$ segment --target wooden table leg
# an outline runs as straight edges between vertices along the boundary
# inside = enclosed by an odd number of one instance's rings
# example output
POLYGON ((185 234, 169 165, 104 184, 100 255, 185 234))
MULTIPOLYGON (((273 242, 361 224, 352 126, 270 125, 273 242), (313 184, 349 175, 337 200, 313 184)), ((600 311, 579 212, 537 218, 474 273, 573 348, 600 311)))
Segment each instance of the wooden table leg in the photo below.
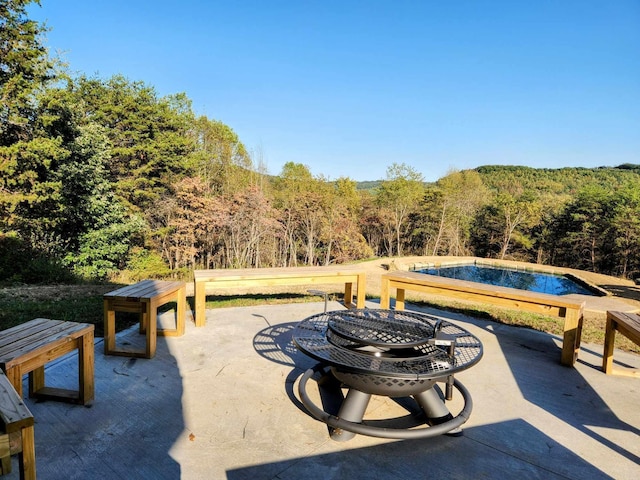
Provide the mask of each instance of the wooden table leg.
POLYGON ((108 355, 115 350, 116 339, 115 328, 115 312, 111 304, 110 300, 104 299, 104 354, 108 355))
POLYGON ((94 334, 93 331, 78 339, 78 354, 79 388, 79 402, 84 405, 89 404, 94 398, 95 393, 94 374, 94 334))
POLYGON ((155 301, 146 302, 147 321, 146 332, 146 358, 153 358, 156 352, 157 338, 157 313, 158 305, 155 301))
POLYGON ((202 282, 194 281, 194 292, 195 314, 195 323, 196 327, 205 326, 206 322, 205 314, 206 306, 206 282, 202 282))
POLYGON ((353 308, 353 283, 351 282, 345 282, 345 288, 344 301, 345 307, 349 308, 353 308))
POLYGON ((0 475, 5 475, 12 472, 11 458, 10 437, 8 433, 0 433, 0 475))
POLYGON ((576 362, 580 348, 583 317, 582 311, 567 309, 565 318, 563 342, 561 357, 561 364, 572 367, 576 362))
POLYGON ((149 313, 148 309, 149 307, 148 303, 140 301, 139 307, 140 305, 139 324, 139 333, 144 335, 147 331, 147 329, 149 322, 149 313))
POLYGON ((45 370, 44 366, 35 369, 29 373, 29 397, 32 398, 36 397, 35 393, 41 390, 45 387, 45 370))
POLYGON ((363 274, 358 274, 357 289, 357 309, 361 309, 365 308, 366 294, 366 276, 363 272, 363 274))
POLYGON ((182 286, 177 292, 176 321, 176 335, 180 336, 184 335, 185 329, 186 303, 186 286, 182 286))
POLYGON ((615 321, 610 315, 611 314, 607 313, 606 328, 605 333, 604 344, 603 361, 602 370, 607 374, 611 374, 612 370, 613 362, 613 356, 615 341, 616 332, 615 321))
POLYGON ((35 447, 34 426, 23 427, 21 432, 22 438, 22 452, 19 456, 19 461, 20 475, 21 479, 30 480, 36 480, 36 470, 35 447))
POLYGON ((395 310, 399 310, 401 311, 405 309, 405 289, 403 288, 397 288, 396 291, 396 295, 395 310))
POLYGON ((380 308, 383 309, 389 309, 390 305, 390 289, 389 280, 383 277, 381 279, 381 285, 380 308))
POLYGON ((22 378, 22 370, 19 365, 16 366, 5 371, 5 375, 21 399, 23 397, 22 378))

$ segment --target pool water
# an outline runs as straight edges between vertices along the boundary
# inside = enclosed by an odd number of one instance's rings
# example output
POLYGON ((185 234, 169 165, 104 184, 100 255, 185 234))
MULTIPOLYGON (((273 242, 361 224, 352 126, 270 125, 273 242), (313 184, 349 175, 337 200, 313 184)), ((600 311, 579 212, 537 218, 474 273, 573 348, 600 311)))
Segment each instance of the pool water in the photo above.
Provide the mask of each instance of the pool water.
POLYGON ((531 272, 486 266, 468 265, 459 265, 457 266, 436 267, 416 270, 416 272, 486 284, 514 288, 529 291, 557 295, 577 294, 586 295, 596 295, 595 292, 566 276, 536 272, 531 272))

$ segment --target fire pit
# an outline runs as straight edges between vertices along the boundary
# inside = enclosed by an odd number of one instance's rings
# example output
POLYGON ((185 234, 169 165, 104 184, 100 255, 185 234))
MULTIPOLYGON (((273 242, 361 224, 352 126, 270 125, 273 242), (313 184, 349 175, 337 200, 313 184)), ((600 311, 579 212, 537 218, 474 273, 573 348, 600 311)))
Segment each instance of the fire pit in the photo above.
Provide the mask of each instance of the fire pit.
POLYGON ((348 440, 357 433, 372 436, 391 438, 421 438, 444 434, 461 434, 460 426, 468 419, 472 408, 471 398, 465 387, 453 375, 472 366, 482 357, 482 345, 479 339, 460 327, 434 316, 404 311, 362 309, 326 312, 312 316, 299 323, 293 333, 293 341, 299 350, 320 362, 319 367, 306 371, 299 382, 299 393, 304 406, 316 418, 331 426, 331 437, 335 440, 348 440), (372 395, 395 397, 413 397, 426 417, 429 426, 418 428, 381 428, 367 424, 363 419, 366 408, 372 395), (346 387, 348 391, 337 416, 329 414, 315 405, 306 393, 307 382, 314 374, 324 371, 346 387), (455 418, 449 411, 443 399, 451 400, 454 387, 462 394, 465 405, 455 418), (444 399, 435 386, 439 381, 445 384, 444 399))

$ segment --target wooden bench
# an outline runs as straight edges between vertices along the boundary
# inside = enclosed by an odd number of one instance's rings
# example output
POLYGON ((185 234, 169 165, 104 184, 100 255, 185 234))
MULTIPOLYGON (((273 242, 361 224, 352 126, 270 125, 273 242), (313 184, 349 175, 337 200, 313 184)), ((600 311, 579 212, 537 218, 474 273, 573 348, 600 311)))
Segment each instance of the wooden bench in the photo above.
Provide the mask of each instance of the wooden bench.
POLYGON ((541 314, 564 318, 564 331, 561 364, 572 367, 577 359, 580 346, 583 318, 584 302, 553 295, 525 291, 511 288, 486 285, 478 283, 406 271, 386 273, 381 276, 381 308, 389 308, 391 289, 396 288, 396 301, 395 308, 399 310, 404 309, 405 291, 409 290, 424 293, 452 297, 468 301, 491 304, 503 307, 528 311, 541 314))
POLYGON ((640 344, 640 317, 638 314, 616 311, 607 311, 607 315, 602 370, 607 374, 612 374, 632 376, 640 376, 639 370, 621 369, 613 369, 613 355, 616 331, 619 332, 639 346, 640 344))
POLYGON ((277 268, 233 269, 194 270, 195 318, 196 326, 204 326, 206 322, 205 314, 206 298, 206 288, 229 288, 261 286, 265 287, 303 285, 315 286, 319 284, 344 283, 345 287, 344 304, 349 308, 353 306, 354 284, 357 291, 357 308, 364 308, 365 302, 366 276, 364 272, 334 267, 281 267, 277 268))
POLYGON ((124 287, 103 295, 104 311, 104 355, 117 355, 144 358, 151 358, 155 357, 157 335, 164 336, 180 336, 184 334, 185 326, 186 302, 186 287, 184 282, 151 280, 146 280, 124 287), (140 314, 140 325, 139 330, 141 334, 146 334, 146 345, 144 350, 116 346, 116 329, 115 324, 116 312, 128 312, 140 314), (169 328, 159 329, 157 325, 157 311, 159 307, 173 301, 176 301, 176 321, 175 328, 169 328))
POLYGON ((18 394, 22 397, 23 391, 22 379, 24 374, 29 374, 29 396, 33 398, 50 399, 73 403, 88 404, 94 399, 94 325, 81 323, 38 318, 0 332, 0 366, 18 394), (45 386, 45 365, 50 362, 76 350, 78 351, 78 390, 72 390, 45 386))
POLYGON ((11 473, 11 455, 19 454, 20 479, 35 480, 36 476, 34 429, 34 418, 20 396, 4 373, 0 371, 0 475, 11 473))

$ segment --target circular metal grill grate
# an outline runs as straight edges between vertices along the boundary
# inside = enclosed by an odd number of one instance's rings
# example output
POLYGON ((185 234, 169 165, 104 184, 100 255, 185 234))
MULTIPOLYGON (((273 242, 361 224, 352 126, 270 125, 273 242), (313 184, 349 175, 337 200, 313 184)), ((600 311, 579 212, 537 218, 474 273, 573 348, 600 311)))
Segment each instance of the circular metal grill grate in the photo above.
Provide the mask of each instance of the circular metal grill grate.
POLYGON ((346 372, 369 374, 420 380, 447 376, 470 367, 479 361, 482 355, 482 344, 477 338, 465 330, 451 323, 433 316, 404 311, 361 309, 359 310, 335 311, 314 315, 299 323, 293 333, 293 341, 300 350, 315 359, 346 372), (455 357, 450 357, 446 346, 432 345, 429 341, 434 337, 436 330, 456 338, 455 357))

